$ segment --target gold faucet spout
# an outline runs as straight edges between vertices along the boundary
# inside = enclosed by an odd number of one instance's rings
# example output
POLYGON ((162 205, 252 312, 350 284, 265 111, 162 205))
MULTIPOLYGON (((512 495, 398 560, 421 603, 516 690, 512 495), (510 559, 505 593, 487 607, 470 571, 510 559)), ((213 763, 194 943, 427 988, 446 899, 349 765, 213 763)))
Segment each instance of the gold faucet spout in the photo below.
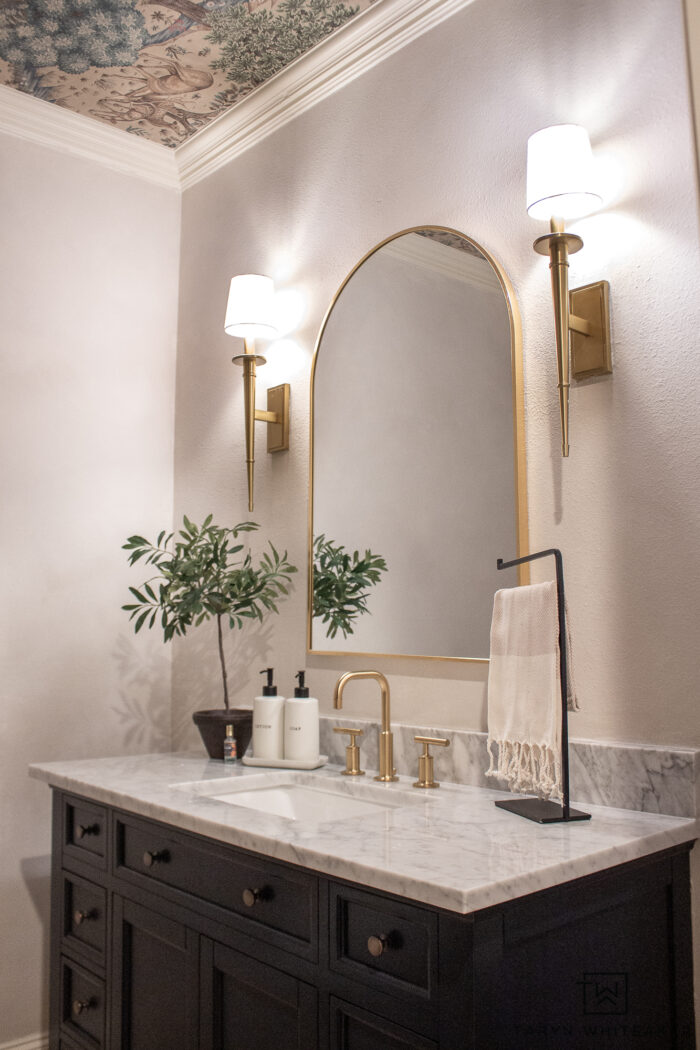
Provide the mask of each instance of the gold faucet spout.
POLYGON ((398 780, 393 763, 393 735, 391 729, 390 698, 390 690, 388 681, 382 673, 377 671, 361 671, 357 672, 348 672, 342 675, 337 682, 334 689, 333 702, 335 709, 341 709, 344 688, 351 679, 372 679, 378 682, 381 695, 382 726, 379 736, 379 774, 374 780, 389 782, 398 780))

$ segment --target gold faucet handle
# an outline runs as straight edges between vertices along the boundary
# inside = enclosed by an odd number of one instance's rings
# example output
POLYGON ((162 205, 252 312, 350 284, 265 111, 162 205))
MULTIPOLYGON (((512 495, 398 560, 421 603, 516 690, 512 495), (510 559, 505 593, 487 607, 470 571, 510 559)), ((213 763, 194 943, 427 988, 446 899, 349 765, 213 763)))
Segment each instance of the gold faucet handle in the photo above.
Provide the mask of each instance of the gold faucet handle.
POLYGON ((414 738, 415 742, 423 744, 423 751, 419 758, 419 780, 412 785, 417 788, 435 788, 439 787, 439 783, 434 780, 433 766, 434 762, 433 758, 429 750, 430 746, 448 747, 450 742, 446 739, 442 738, 415 735, 414 738))
POLYGON ((348 727, 333 727, 334 733, 348 734, 350 737, 350 742, 346 747, 346 768, 342 771, 342 775, 351 776, 356 776, 365 775, 365 771, 360 768, 360 749, 356 742, 356 737, 363 735, 363 729, 355 729, 348 727))

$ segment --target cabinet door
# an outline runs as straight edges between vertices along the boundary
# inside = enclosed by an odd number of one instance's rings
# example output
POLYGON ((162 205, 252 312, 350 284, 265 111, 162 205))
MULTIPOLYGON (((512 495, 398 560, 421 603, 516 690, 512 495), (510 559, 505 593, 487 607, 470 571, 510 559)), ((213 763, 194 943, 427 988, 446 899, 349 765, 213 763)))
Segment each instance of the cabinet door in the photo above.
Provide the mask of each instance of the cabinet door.
POLYGON ((389 1021, 336 998, 331 997, 331 1050, 437 1050, 437 1044, 389 1021))
POLYGON ((195 1048, 197 1044, 198 972, 197 935, 185 926, 126 899, 115 897, 113 920, 112 1028, 110 1047, 120 1050, 173 1050, 177 1048, 195 1048))
POLYGON ((537 894, 489 911, 475 919, 475 971, 479 984, 475 1000, 476 1046, 481 1050, 495 1050, 517 1046, 519 1050, 599 1050, 604 1046, 618 1050, 686 1050, 695 1047, 693 1019, 685 1004, 693 1004, 689 988, 692 972, 686 873, 674 880, 675 865, 688 865, 685 856, 641 862, 631 870, 629 865, 537 894))
POLYGON ((202 942, 201 1050, 290 1050, 318 1050, 317 991, 300 980, 220 944, 202 942))

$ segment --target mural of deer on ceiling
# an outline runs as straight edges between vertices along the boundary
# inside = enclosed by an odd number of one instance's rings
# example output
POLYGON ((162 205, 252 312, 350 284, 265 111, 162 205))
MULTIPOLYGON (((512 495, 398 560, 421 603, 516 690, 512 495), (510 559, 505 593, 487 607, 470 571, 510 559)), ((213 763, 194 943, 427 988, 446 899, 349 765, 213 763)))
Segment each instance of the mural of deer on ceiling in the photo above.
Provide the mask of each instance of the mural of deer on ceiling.
POLYGON ((366 7, 375 0, 353 0, 352 6, 338 0, 0 0, 0 83, 170 147, 175 147, 366 7))

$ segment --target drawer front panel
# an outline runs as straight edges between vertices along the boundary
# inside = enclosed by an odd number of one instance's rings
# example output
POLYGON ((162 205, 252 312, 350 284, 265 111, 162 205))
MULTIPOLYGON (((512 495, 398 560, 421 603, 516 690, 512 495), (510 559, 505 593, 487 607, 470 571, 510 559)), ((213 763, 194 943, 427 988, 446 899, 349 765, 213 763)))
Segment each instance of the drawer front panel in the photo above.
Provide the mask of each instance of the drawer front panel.
POLYGON ((125 872, 139 876, 148 881, 172 888, 200 901, 218 905, 250 925, 250 933, 266 928, 278 931, 308 946, 315 938, 317 927, 317 881, 314 876, 281 867, 263 858, 259 861, 235 851, 207 847, 156 826, 117 821, 117 875, 125 872))
POLYGON ((104 955, 106 932, 106 893, 104 889, 72 874, 65 874, 63 880, 63 935, 65 944, 94 953, 101 961, 104 955))
POLYGON ((101 1048, 104 1044, 105 1012, 105 994, 103 982, 68 960, 63 958, 61 972, 62 1025, 70 1032, 87 1037, 91 1045, 101 1048))
POLYGON ((331 996, 331 1033, 330 1044, 331 1050, 438 1050, 438 1044, 387 1020, 336 998, 331 996))
POLYGON ((63 823, 64 851, 67 855, 75 857, 102 868, 106 867, 107 837, 107 810, 103 807, 83 800, 67 797, 64 801, 64 819, 63 823))
POLYGON ((332 886, 330 898, 331 914, 331 968, 347 977, 365 982, 384 992, 417 996, 430 1001, 437 992, 437 916, 428 911, 399 901, 385 900, 361 891, 332 886))

